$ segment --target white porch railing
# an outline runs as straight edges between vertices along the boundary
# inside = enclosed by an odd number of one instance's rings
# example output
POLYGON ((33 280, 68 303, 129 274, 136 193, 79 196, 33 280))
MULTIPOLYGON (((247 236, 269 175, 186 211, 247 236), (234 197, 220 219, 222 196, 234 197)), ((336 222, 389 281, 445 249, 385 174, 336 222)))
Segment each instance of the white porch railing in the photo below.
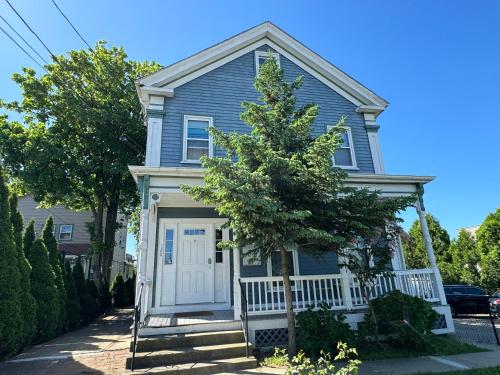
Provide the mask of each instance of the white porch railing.
MULTIPOLYGON (((292 303, 295 311, 303 311, 309 306, 317 309, 323 301, 328 304, 335 310, 342 310, 350 306, 357 308, 365 306, 366 302, 362 296, 361 289, 355 276, 348 273, 349 283, 342 283, 342 274, 297 276, 291 276, 292 292, 292 303)), ((370 289, 370 298, 375 298, 388 292, 395 290, 433 302, 439 301, 439 295, 432 270, 428 269, 416 270, 394 271, 388 276, 379 275, 370 289)), ((248 302, 248 315, 257 315, 281 313, 286 312, 286 308, 284 295, 283 278, 279 277, 247 277, 239 279, 248 302)))

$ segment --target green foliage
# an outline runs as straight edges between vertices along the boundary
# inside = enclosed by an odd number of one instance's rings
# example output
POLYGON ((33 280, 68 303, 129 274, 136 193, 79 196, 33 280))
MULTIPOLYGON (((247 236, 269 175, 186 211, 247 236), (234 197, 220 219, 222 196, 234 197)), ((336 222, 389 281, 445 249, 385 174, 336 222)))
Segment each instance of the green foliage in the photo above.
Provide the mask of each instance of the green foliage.
POLYGON ((266 357, 262 360, 261 365, 263 366, 275 368, 287 368, 290 364, 289 359, 287 353, 285 349, 275 348, 275 350, 272 356, 266 357))
POLYGON ((66 260, 64 267, 64 280, 67 298, 66 303, 66 312, 68 327, 70 329, 74 329, 80 326, 80 307, 79 298, 74 279, 70 263, 66 260))
POLYGON ((56 335, 58 327, 59 304, 57 288, 55 282, 55 276, 49 261, 49 254, 42 240, 37 238, 34 242, 30 250, 30 256, 29 260, 32 266, 31 281, 32 293, 37 303, 37 328, 36 341, 41 342, 51 339, 56 335))
POLYGON ((92 299, 90 296, 84 274, 83 268, 80 257, 79 257, 77 261, 72 270, 72 274, 77 292, 79 305, 80 305, 80 319, 83 324, 89 324, 93 319, 93 313, 92 299))
POLYGON ((447 277, 447 279, 455 279, 454 283, 463 283, 467 284, 480 285, 480 279, 481 275, 480 268, 480 263, 481 257, 474 238, 470 233, 464 230, 460 230, 457 238, 453 240, 450 245, 450 251, 453 261, 449 266, 455 277, 447 277))
POLYGON ((101 312, 102 313, 107 313, 111 311, 112 305, 112 296, 111 296, 109 284, 106 282, 101 284, 102 285, 98 288, 99 296, 99 304, 101 312))
POLYGON ((133 276, 133 277, 128 278, 125 282, 125 289, 127 297, 127 304, 129 305, 133 305, 135 301, 135 295, 136 277, 135 272, 133 276))
POLYGON ((0 357, 14 353, 20 348, 24 341, 23 330, 21 304, 21 285, 20 276, 18 265, 17 249, 13 233, 13 228, 10 215, 9 194, 8 190, 5 184, 3 170, 0 168, 0 277, 0 357))
POLYGON ((321 351, 319 358, 315 362, 306 356, 304 352, 300 351, 297 355, 292 358, 292 364, 287 368, 286 375, 343 375, 358 374, 358 368, 361 363, 358 359, 352 359, 352 357, 357 357, 357 353, 356 349, 348 348, 347 344, 339 342, 337 346, 337 350, 338 354, 335 356, 334 361, 339 361, 346 362, 338 371, 333 363, 331 354, 321 351))
MULTIPOLYGON (((432 309, 432 305, 422 299, 404 294, 399 291, 394 291, 377 298, 372 301, 372 306, 377 320, 378 328, 380 334, 387 335, 396 343, 410 349, 424 350, 429 344, 429 335, 439 315, 432 309)), ((372 318, 369 313, 365 318, 364 322, 360 328, 360 334, 364 337, 373 335, 373 331, 372 318)))
POLYGON ((494 292, 500 289, 500 207, 494 212, 489 214, 479 228, 476 234, 477 242, 477 246, 481 259, 480 263, 481 267, 481 285, 491 292, 494 292))
MULTIPOLYGON (((423 268, 429 268, 430 265, 427 254, 419 220, 415 220, 409 231, 409 238, 403 240, 403 248, 405 253, 405 257, 408 268, 420 269, 423 268)), ((450 237, 446 230, 442 228, 437 218, 430 214, 426 214, 426 218, 433 245, 435 255, 438 263, 452 263, 452 258, 449 250, 450 242, 450 237)))
POLYGON ((49 216, 42 231, 41 237, 49 254, 49 261, 55 276, 55 280, 58 296, 58 304, 59 308, 57 309, 58 332, 63 332, 67 326, 67 321, 66 302, 67 298, 61 264, 61 260, 57 242, 53 234, 54 232, 54 225, 52 217, 49 216))
POLYGON ((313 310, 310 306, 304 311, 297 313, 297 325, 299 326, 298 343, 298 347, 308 355, 313 356, 317 356, 322 351, 330 353, 334 353, 339 342, 346 342, 349 346, 354 344, 356 337, 349 324, 345 322, 345 316, 341 314, 336 314, 327 303, 321 303, 319 310, 313 310))
POLYGON ((115 277, 111 285, 111 292, 113 307, 116 308, 121 308, 127 305, 127 294, 125 288, 125 284, 122 276, 119 272, 115 277))
POLYGON ((30 256, 31 248, 35 240, 35 239, 34 219, 30 220, 25 230, 23 238, 23 247, 25 256, 29 261, 31 254, 30 256))
POLYGON ((16 247, 19 274, 20 276, 20 299, 22 315, 22 331, 21 335, 22 339, 22 345, 25 347, 30 345, 34 337, 36 330, 36 302, 31 293, 31 266, 25 256, 23 248, 23 219, 18 210, 18 199, 15 194, 11 194, 9 202, 10 206, 10 217, 13 229, 13 233, 16 247))
POLYGON ((92 301, 91 305, 90 314, 92 318, 93 319, 94 319, 99 316, 101 312, 101 308, 99 298, 99 294, 98 289, 94 280, 87 279, 86 284, 89 296, 91 301, 92 301))
MULTIPOLYGON (((297 108, 294 93, 302 86, 302 76, 289 83, 285 81, 283 72, 272 57, 260 67, 255 83, 256 90, 261 94, 260 103, 242 103, 244 110, 240 117, 251 129, 250 133, 224 133, 219 129, 213 127, 209 129, 215 144, 226 151, 225 157, 202 157, 202 164, 206 171, 203 186, 182 186, 183 190, 197 200, 215 206, 220 215, 228 218, 227 226, 239 234, 234 241, 223 241, 220 247, 227 248, 250 246, 249 255, 266 259, 278 248, 283 255, 286 248, 295 248, 302 252, 317 254, 327 252, 339 252, 350 245, 353 237, 370 238, 375 234, 377 227, 384 227, 388 221, 396 221, 396 212, 410 204, 410 198, 380 199, 378 192, 344 187, 346 173, 333 165, 332 156, 340 146, 348 119, 340 118, 337 125, 324 134, 314 137, 310 129, 319 111, 318 105, 310 104, 297 108)), ((290 352, 294 353, 294 318, 291 300, 291 290, 286 262, 282 262, 281 272, 284 278, 285 300, 289 301, 287 308, 290 352)))

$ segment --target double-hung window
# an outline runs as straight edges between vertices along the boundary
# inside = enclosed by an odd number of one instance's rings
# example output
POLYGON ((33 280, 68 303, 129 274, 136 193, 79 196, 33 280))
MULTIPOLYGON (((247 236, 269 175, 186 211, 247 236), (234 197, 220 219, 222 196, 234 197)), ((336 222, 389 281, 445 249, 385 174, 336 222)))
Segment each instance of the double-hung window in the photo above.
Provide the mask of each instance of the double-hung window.
MULTIPOLYGON (((345 133, 343 133, 342 138, 342 143, 338 149, 334 152, 333 161, 334 165, 340 168, 349 169, 356 169, 357 167, 352 138, 351 128, 347 128, 345 133)), ((331 125, 327 128, 330 129, 331 125)))
POLYGON ((183 152, 183 162, 199 163, 201 156, 205 155, 208 156, 212 156, 212 140, 207 129, 213 125, 213 118, 211 117, 185 115, 184 118, 183 152))
POLYGON ((61 240, 70 240, 72 239, 73 225, 69 224, 61 224, 59 227, 59 234, 58 239, 61 240))
POLYGON ((267 51, 255 51, 255 59, 256 73, 258 74, 261 65, 270 57, 274 58, 279 68, 280 64, 280 60, 279 55, 278 53, 271 53, 267 51))

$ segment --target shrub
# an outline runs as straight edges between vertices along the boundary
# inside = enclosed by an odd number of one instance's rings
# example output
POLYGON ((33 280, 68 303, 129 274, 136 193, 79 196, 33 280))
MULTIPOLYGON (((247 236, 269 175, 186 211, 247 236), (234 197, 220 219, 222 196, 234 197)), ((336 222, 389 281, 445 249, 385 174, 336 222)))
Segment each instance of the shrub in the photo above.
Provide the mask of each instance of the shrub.
POLYGON ((21 346, 23 342, 23 333, 21 303, 20 296, 21 292, 20 285, 20 277, 17 259, 17 249, 14 239, 9 209, 8 192, 7 188, 4 182, 2 171, 0 169, 0 357, 16 352, 21 346))
POLYGON ((129 305, 133 305, 135 301, 135 293, 136 277, 134 273, 133 277, 129 278, 125 281, 125 289, 127 297, 127 304, 129 305))
POLYGON ((66 305, 67 297, 64 282, 58 245, 53 233, 54 231, 54 225, 52 217, 49 217, 46 222, 42 231, 42 235, 41 236, 49 254, 49 261, 55 276, 55 280, 58 296, 58 307, 57 311, 58 317, 58 332, 62 332, 66 330, 67 326, 66 305))
POLYGON ((300 351, 296 356, 292 358, 292 364, 287 368, 286 375, 323 375, 327 374, 334 375, 343 375, 358 374, 358 368, 361 362, 356 359, 351 359, 352 356, 357 356, 357 352, 356 349, 349 349, 346 343, 339 342, 336 348, 337 354, 334 359, 334 361, 348 361, 338 370, 337 370, 331 359, 331 354, 321 351, 318 359, 314 361, 307 357, 303 351, 300 351))
POLYGON ((307 310, 297 314, 297 322, 299 327, 298 342, 299 346, 307 355, 319 355, 321 350, 332 353, 336 351, 339 342, 346 342, 349 346, 355 343, 355 334, 349 324, 345 323, 345 317, 341 314, 335 314, 327 303, 322 303, 319 310, 314 310, 309 306, 307 310))
POLYGON ((80 323, 80 306, 79 301, 78 294, 73 277, 72 271, 70 263, 67 260, 64 267, 64 279, 67 297, 66 308, 66 313, 68 325, 68 329, 74 329, 78 327, 80 323))
POLYGON ((98 317, 100 315, 101 311, 99 303, 99 296, 98 289, 94 280, 87 279, 86 282, 87 288, 92 304, 90 310, 90 316, 94 319, 98 317))
MULTIPOLYGON (((375 299, 372 302, 379 328, 379 334, 388 335, 390 339, 401 345, 411 349, 422 350, 428 349, 429 343, 429 335, 439 315, 432 309, 432 305, 422 299, 404 294, 399 291, 394 291, 375 299)), ((359 332, 365 337, 373 334, 372 317, 368 313, 362 326, 359 332)))
POLYGON ((109 287, 109 283, 107 282, 103 282, 98 290, 99 294, 99 300, 100 312, 103 313, 107 313, 111 311, 112 303, 112 299, 109 287))
POLYGON ((34 241, 30 251, 30 262, 32 266, 31 280, 32 292, 37 304, 37 341, 42 342, 51 339, 56 335, 58 324, 58 296, 55 281, 55 276, 49 262, 49 256, 46 248, 41 238, 34 241))
POLYGON ((120 308, 126 306, 127 302, 127 297, 125 289, 125 284, 122 276, 119 272, 113 281, 111 285, 111 292, 113 307, 120 308))
POLYGON ((9 201, 10 205, 10 216, 13 229, 14 239, 16 247, 18 266, 20 277, 20 296, 22 316, 22 330, 21 335, 23 348, 29 346, 33 340, 36 329, 36 302, 31 291, 31 266, 25 256, 23 248, 23 240, 22 236, 23 232, 23 219, 18 210, 18 199, 16 195, 12 194, 9 201))
POLYGON ((80 306, 80 319, 83 324, 88 324, 93 320, 92 311, 93 307, 91 306, 92 302, 85 279, 82 265, 80 257, 79 257, 72 271, 73 278, 74 280, 80 306))

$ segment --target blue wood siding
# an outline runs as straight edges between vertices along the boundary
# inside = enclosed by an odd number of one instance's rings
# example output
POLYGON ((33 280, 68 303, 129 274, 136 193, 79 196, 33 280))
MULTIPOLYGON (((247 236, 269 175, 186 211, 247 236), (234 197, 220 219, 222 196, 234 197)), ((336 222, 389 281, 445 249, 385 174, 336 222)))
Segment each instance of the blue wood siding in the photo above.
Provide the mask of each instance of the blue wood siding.
MULTIPOLYGON (((252 51, 175 89, 175 97, 165 99, 165 113, 162 133, 161 166, 175 167, 184 166, 194 167, 198 165, 181 163, 182 155, 183 115, 190 115, 211 116, 214 120, 214 126, 226 131, 249 132, 249 127, 240 120, 239 116, 242 111, 241 102, 246 101, 256 101, 258 94, 252 85, 255 75, 255 53, 252 51)), ((320 106, 320 112, 313 126, 313 134, 317 136, 325 132, 328 125, 333 125, 343 116, 347 116, 347 126, 351 127, 357 163, 360 172, 367 173, 374 173, 367 133, 364 126, 364 120, 363 115, 355 112, 356 106, 295 64, 281 55, 280 62, 285 72, 285 77, 289 82, 301 74, 304 78, 303 85, 297 93, 297 105, 314 102, 320 106)), ((223 152, 216 148, 215 155, 223 156, 223 152)), ((268 51, 265 46, 258 49, 268 51)))

